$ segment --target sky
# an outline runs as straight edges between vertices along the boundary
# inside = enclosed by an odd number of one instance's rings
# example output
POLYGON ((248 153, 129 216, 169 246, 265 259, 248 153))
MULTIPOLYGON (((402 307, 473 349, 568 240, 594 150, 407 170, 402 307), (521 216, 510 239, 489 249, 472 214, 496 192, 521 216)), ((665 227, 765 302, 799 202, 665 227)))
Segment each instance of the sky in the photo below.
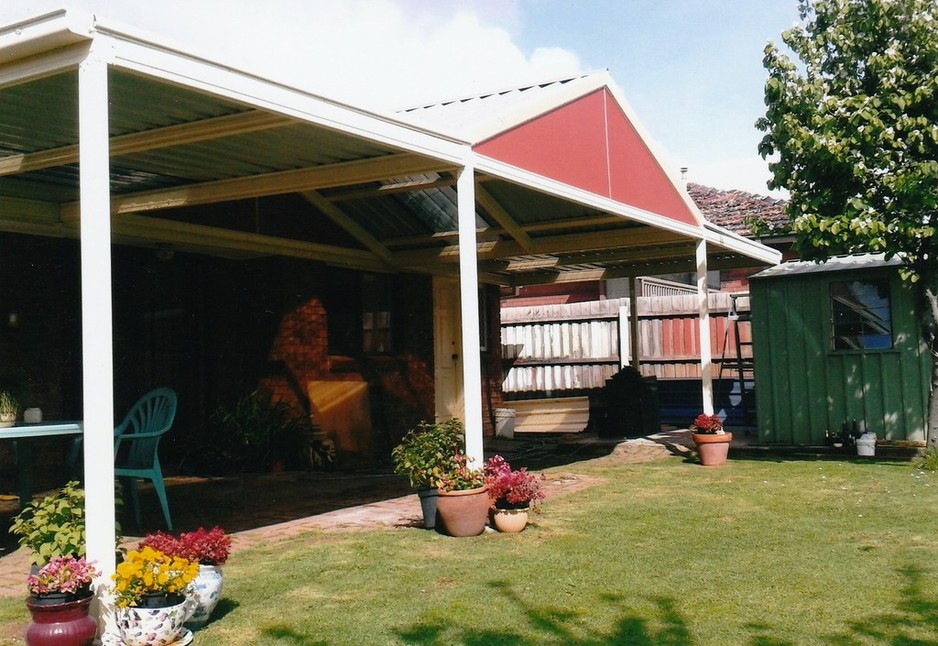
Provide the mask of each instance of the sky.
POLYGON ((798 21, 797 0, 3 0, 0 4, 0 23, 64 5, 95 14, 101 21, 125 25, 189 51, 323 95, 382 112, 607 69, 640 121, 667 170, 677 177, 685 166, 688 180, 722 189, 782 196, 767 189, 768 166, 756 151, 761 134, 753 125, 764 112, 763 91, 766 74, 761 61, 767 41, 780 42, 780 33, 798 21))

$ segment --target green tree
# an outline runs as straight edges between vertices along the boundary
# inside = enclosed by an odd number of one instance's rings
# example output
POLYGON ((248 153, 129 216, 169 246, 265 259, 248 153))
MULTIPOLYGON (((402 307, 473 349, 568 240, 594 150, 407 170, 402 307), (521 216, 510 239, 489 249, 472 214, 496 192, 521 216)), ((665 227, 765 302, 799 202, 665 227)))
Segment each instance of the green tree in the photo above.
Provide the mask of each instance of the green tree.
POLYGON ((938 201, 938 7, 933 0, 800 0, 800 24, 781 35, 797 62, 770 41, 765 50, 764 65, 769 74, 765 88, 766 115, 755 124, 765 134, 759 147, 763 158, 770 158, 770 188, 785 188, 791 193, 787 207, 803 258, 821 261, 840 253, 880 252, 903 261, 902 278, 915 284, 923 330, 932 353, 932 391, 928 413, 928 441, 938 445, 938 260, 938 241, 935 236, 938 201))

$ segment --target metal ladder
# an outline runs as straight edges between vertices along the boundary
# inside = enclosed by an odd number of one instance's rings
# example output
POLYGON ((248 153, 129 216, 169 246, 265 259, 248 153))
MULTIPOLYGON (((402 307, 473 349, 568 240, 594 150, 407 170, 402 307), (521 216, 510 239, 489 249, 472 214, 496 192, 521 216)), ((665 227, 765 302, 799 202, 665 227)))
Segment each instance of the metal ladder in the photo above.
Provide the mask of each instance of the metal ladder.
POLYGON ((728 318, 732 322, 735 356, 727 356, 729 345, 729 325, 726 331, 719 376, 722 381, 724 369, 732 365, 735 372, 735 378, 740 399, 739 407, 743 416, 743 421, 746 426, 754 426, 756 421, 754 366, 751 340, 742 340, 740 334, 740 323, 752 321, 749 310, 741 311, 739 307, 739 299, 750 297, 748 292, 730 294, 731 300, 731 307, 728 318))

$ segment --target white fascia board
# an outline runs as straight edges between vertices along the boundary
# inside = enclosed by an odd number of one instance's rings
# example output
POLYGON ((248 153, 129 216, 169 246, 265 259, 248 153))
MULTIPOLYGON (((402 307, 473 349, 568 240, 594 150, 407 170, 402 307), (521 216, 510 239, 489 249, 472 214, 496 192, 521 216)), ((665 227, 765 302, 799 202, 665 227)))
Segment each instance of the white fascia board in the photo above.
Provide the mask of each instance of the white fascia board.
POLYGON ((98 37, 106 36, 111 42, 112 64, 118 67, 255 107, 403 150, 461 165, 469 153, 469 143, 406 124, 391 118, 324 98, 251 74, 138 39, 125 33, 114 31, 98 24, 98 37))
POLYGON ((94 33, 94 19, 89 15, 68 10, 59 10, 28 18, 11 24, 0 26, 0 87, 6 87, 60 72, 64 69, 75 68, 86 58, 94 33))
POLYGON ((666 230, 698 240, 704 237, 705 233, 702 228, 676 221, 661 215, 651 212, 586 191, 481 155, 475 154, 475 164, 477 173, 489 174, 534 190, 600 210, 604 212, 624 217, 647 225, 666 230))
POLYGON ((719 247, 732 251, 763 262, 767 264, 776 265, 781 262, 782 255, 780 251, 773 249, 762 244, 708 222, 704 224, 705 238, 707 242, 719 247))
POLYGON ((679 175, 679 169, 670 169, 664 166, 661 161, 664 158, 656 143, 644 126, 618 86, 607 74, 606 85, 610 93, 623 111, 626 117, 630 122, 649 151, 661 171, 666 177, 689 210, 701 225, 708 222, 690 196, 679 175))

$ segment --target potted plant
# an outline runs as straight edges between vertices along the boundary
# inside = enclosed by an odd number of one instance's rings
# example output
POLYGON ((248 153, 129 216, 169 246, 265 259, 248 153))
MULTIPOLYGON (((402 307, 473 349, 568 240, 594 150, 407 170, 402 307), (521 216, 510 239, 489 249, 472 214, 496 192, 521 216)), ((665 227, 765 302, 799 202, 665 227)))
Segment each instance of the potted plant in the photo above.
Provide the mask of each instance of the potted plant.
POLYGON ((190 593, 194 602, 194 608, 190 617, 185 623, 186 627, 194 630, 203 627, 220 599, 223 588, 223 575, 221 567, 229 558, 232 540, 217 526, 208 531, 201 527, 195 531, 182 533, 177 537, 161 532, 147 535, 140 543, 140 547, 149 546, 168 555, 181 557, 198 563, 198 574, 190 587, 190 593))
POLYGON ((492 516, 495 527, 501 532, 514 533, 522 531, 527 524, 529 511, 544 499, 545 494, 542 486, 543 476, 539 477, 529 472, 523 467, 514 471, 507 461, 500 455, 495 455, 484 464, 484 477, 493 511, 492 516))
POLYGON ((3 389, 0 393, 0 427, 8 427, 13 426, 17 418, 19 411, 19 406, 18 402, 11 392, 3 389))
POLYGON ((724 430, 722 422, 717 416, 702 413, 695 418, 690 428, 701 462, 703 466, 720 466, 726 463, 729 448, 733 433, 728 433, 724 430))
POLYGON ((451 536, 458 537, 477 536, 485 530, 489 510, 488 490, 485 484, 483 469, 470 468, 466 456, 460 453, 453 457, 454 466, 440 475, 438 487, 437 511, 440 525, 439 530, 451 536))
POLYGON ((126 646, 163 646, 191 639, 191 633, 183 625, 189 616, 194 603, 187 598, 190 586, 198 573, 198 563, 179 556, 171 556, 146 545, 137 550, 131 550, 117 567, 113 575, 114 602, 117 607, 116 619, 121 642, 126 646))
MULTIPOLYGON (((274 400, 269 392, 257 390, 243 396, 230 406, 218 405, 211 417, 211 427, 207 435, 211 438, 210 444, 204 448, 216 454, 208 460, 220 466, 220 471, 234 471, 240 473, 250 473, 262 471, 280 471, 299 463, 304 452, 301 445, 309 423, 296 416, 286 403, 274 400)), ((330 454, 321 452, 321 457, 331 460, 330 454)))
POLYGON ((456 466, 455 458, 462 452, 463 438, 462 424, 456 418, 440 422, 421 422, 416 428, 409 430, 402 440, 392 451, 392 457, 397 474, 407 477, 411 485, 416 489, 420 497, 425 527, 432 530, 435 526, 438 490, 443 474, 452 471, 456 466))
POLYGON ((88 614, 93 594, 90 587, 95 577, 101 574, 84 559, 69 555, 55 557, 27 579, 27 587, 30 595, 25 601, 33 620, 26 632, 26 642, 31 646, 90 646, 96 636, 97 622, 88 614))
POLYGON ((39 501, 29 502, 13 520, 10 531, 18 537, 19 545, 31 548, 30 562, 41 567, 55 557, 66 556, 82 557, 85 553, 85 499, 84 492, 76 481, 70 481, 61 490, 39 501))

